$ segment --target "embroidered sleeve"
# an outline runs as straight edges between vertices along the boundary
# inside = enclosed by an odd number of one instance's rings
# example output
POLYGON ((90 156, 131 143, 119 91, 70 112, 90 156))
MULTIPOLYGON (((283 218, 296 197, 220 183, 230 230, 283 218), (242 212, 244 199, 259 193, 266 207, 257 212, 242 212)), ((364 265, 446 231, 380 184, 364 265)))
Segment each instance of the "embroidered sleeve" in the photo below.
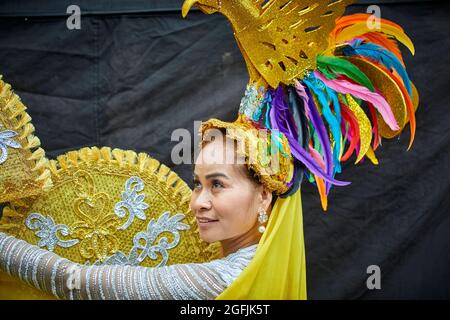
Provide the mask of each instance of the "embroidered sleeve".
POLYGON ((182 264, 153 268, 120 265, 88 266, 74 263, 51 252, 41 249, 22 240, 0 233, 0 269, 16 277, 41 290, 51 293, 57 298, 66 299, 130 299, 134 300, 147 299, 155 300, 172 299, 214 299, 237 277, 251 258, 251 252, 243 255, 237 255, 201 264, 182 264))

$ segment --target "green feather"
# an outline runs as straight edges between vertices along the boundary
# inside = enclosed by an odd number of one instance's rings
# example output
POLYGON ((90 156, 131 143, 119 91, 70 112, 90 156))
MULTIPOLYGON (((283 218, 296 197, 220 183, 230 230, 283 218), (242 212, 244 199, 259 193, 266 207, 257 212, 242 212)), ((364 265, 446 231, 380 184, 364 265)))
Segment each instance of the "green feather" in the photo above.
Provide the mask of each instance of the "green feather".
MULTIPOLYGON (((361 70, 348 60, 333 56, 329 56, 317 55, 317 66, 320 71, 328 67, 334 74, 340 74, 344 75, 363 86, 374 92, 375 90, 371 81, 361 70)), ((328 78, 326 74, 324 75, 328 78)))
POLYGON ((318 63, 317 66, 318 69, 328 80, 332 80, 336 79, 336 76, 330 71, 329 70, 325 65, 322 65, 318 63))

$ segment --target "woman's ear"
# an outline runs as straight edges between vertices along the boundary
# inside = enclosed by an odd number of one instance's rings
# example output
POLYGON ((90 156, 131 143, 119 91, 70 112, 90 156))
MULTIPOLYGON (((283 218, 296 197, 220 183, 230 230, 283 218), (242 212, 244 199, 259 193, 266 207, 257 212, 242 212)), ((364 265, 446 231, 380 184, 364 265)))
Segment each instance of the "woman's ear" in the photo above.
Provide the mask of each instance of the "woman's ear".
POLYGON ((260 196, 261 204, 265 211, 269 211, 268 210, 271 204, 273 195, 272 196, 272 192, 268 191, 265 187, 262 187, 262 189, 260 193, 260 196))

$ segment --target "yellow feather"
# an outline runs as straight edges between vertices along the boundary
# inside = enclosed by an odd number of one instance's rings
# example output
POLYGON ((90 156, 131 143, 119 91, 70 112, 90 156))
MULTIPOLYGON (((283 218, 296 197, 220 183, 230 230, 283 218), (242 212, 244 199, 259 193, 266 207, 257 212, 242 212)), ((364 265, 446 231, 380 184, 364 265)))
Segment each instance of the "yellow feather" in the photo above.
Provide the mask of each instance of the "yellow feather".
POLYGON ((347 94, 346 97, 348 102, 348 106, 351 111, 357 119, 359 128, 360 138, 360 147, 356 162, 354 163, 356 164, 362 159, 367 152, 369 150, 372 138, 372 127, 370 121, 365 113, 358 103, 353 99, 351 95, 347 94))
POLYGON ((369 158, 369 159, 374 165, 378 165, 379 163, 373 150, 370 146, 366 154, 367 158, 369 158))
POLYGON ((387 24, 381 23, 379 29, 371 29, 368 27, 366 22, 360 22, 353 25, 342 30, 336 38, 336 44, 342 43, 346 41, 352 40, 352 39, 368 32, 372 32, 374 31, 383 33, 396 38, 396 39, 407 47, 414 56, 415 52, 415 48, 414 45, 409 37, 401 30, 396 27, 387 24))

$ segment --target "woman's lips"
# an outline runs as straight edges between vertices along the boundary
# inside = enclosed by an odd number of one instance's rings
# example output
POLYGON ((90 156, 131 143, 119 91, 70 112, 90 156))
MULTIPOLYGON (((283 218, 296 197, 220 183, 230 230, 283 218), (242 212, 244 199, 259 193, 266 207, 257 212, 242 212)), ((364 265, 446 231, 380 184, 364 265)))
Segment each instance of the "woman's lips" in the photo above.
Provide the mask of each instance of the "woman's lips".
POLYGON ((198 221, 199 226, 207 226, 212 224, 218 221, 218 220, 211 219, 207 218, 197 218, 197 223, 198 221))

